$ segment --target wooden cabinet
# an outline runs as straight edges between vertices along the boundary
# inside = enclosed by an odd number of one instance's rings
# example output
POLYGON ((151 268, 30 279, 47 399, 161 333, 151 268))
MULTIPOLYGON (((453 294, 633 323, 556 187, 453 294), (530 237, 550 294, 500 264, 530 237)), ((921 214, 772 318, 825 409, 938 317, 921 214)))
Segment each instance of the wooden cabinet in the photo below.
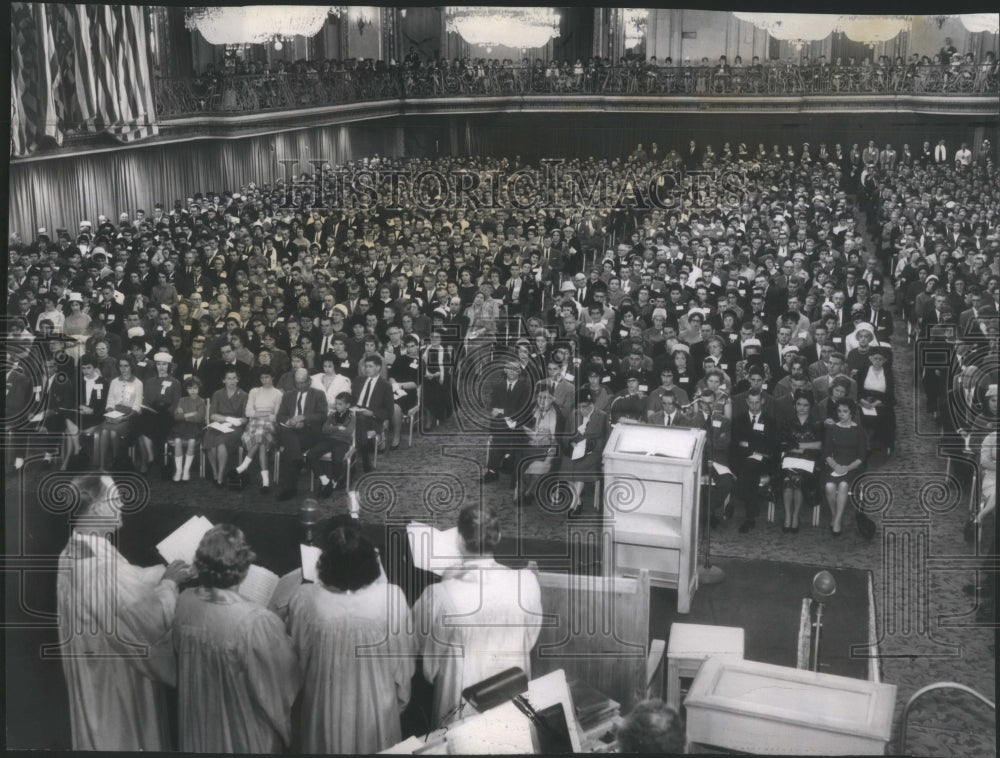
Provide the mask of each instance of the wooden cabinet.
POLYGON ((603 454, 604 476, 604 514, 606 527, 611 531, 613 555, 604 561, 605 572, 632 577, 644 568, 649 571, 651 584, 678 589, 678 612, 689 613, 691 599, 697 588, 697 553, 699 529, 700 470, 705 437, 704 431, 679 427, 656 427, 642 424, 618 423, 612 430, 603 454))

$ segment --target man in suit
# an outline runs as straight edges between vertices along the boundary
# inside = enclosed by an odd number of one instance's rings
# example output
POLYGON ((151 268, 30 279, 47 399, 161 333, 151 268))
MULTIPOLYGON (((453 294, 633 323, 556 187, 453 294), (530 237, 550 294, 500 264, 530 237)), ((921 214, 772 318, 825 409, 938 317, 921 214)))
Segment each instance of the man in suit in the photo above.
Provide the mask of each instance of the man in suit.
POLYGON ((493 384, 489 408, 491 417, 490 430, 492 439, 486 463, 487 470, 483 477, 483 483, 490 483, 498 480, 501 466, 505 457, 509 455, 514 459, 512 485, 516 485, 517 458, 515 450, 527 447, 524 426, 532 411, 532 397, 528 379, 523 374, 520 364, 515 360, 506 361, 504 369, 505 378, 493 384))
POLYGON ((563 438, 561 442, 564 455, 560 471, 561 475, 567 480, 572 490, 572 497, 568 515, 572 517, 580 513, 582 503, 581 494, 586 481, 591 480, 600 473, 601 458, 610 430, 610 419, 607 413, 596 409, 593 394, 589 387, 583 387, 577 397, 577 409, 566 419, 563 438))
POLYGON ((297 491, 297 480, 302 464, 303 451, 310 449, 320 441, 322 425, 326 419, 328 409, 325 392, 312 387, 308 370, 301 368, 296 370, 294 377, 294 389, 284 394, 278 410, 276 431, 279 445, 282 449, 280 475, 283 486, 276 499, 283 501, 293 498, 297 491))
POLYGON ((658 398, 660 409, 652 412, 647 417, 647 423, 653 426, 665 427, 674 426, 687 426, 691 425, 686 415, 678 406, 676 393, 672 388, 659 393, 658 398))
POLYGON ((370 355, 365 357, 363 365, 364 376, 355 378, 353 384, 353 394, 357 416, 357 431, 362 462, 365 473, 373 470, 372 458, 374 454, 377 435, 383 430, 384 424, 393 418, 394 398, 391 386, 387 380, 382 377, 383 361, 380 355, 370 355))
POLYGON ((886 345, 890 344, 894 328, 893 320, 891 314, 882 307, 883 299, 883 291, 881 287, 873 287, 865 313, 866 320, 875 328, 875 335, 878 342, 886 345))
POLYGON ((844 354, 831 351, 825 361, 826 373, 813 378, 811 384, 817 404, 827 399, 830 395, 831 386, 838 377, 849 382, 848 397, 856 402, 857 396, 857 382, 847 374, 847 363, 844 354))
POLYGON ((210 397, 215 388, 214 384, 219 371, 219 364, 208 358, 205 348, 205 336, 199 335, 192 339, 190 355, 185 355, 178 361, 175 375, 182 381, 189 376, 197 377, 201 383, 200 395, 206 398, 210 397))
POLYGON ((773 414, 764 410, 762 393, 751 389, 746 396, 746 411, 734 417, 732 428, 731 455, 743 497, 746 517, 739 531, 744 534, 753 529, 761 507, 766 504, 770 485, 778 456, 778 424, 773 414))
POLYGON ((222 387, 225 371, 234 370, 238 378, 238 386, 246 392, 249 392, 251 371, 250 367, 241 361, 237 360, 235 348, 228 341, 220 346, 221 362, 214 365, 216 370, 212 379, 212 384, 209 396, 222 387))
POLYGON ((733 418, 742 413, 746 413, 748 406, 747 399, 750 392, 756 391, 761 393, 764 412, 774 412, 774 396, 769 392, 766 380, 766 370, 761 362, 754 362, 747 369, 747 378, 748 388, 732 396, 733 418))
POLYGON ((980 333, 978 321, 981 307, 982 307, 982 291, 977 287, 970 287, 968 291, 967 303, 969 307, 959 313, 959 334, 960 338, 976 335, 980 333))

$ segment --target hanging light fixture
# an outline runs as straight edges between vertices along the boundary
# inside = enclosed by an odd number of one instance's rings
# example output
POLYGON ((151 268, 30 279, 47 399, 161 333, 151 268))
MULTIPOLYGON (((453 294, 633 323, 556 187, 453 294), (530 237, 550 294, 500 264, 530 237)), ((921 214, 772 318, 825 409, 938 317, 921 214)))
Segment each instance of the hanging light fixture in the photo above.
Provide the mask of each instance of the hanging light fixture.
POLYGON ((364 6, 347 6, 347 13, 349 21, 357 25, 359 34, 363 34, 365 29, 372 26, 379 12, 379 8, 364 6))
POLYGON ((805 42, 823 40, 833 32, 842 32, 852 40, 870 45, 891 40, 910 27, 913 17, 905 15, 860 15, 812 14, 745 13, 737 12, 733 15, 743 21, 749 22, 762 29, 774 38, 794 42, 799 48, 805 42))
POLYGON ((490 51, 497 46, 503 46, 525 49, 542 47, 559 34, 559 15, 553 8, 523 7, 456 6, 446 8, 447 31, 458 33, 468 44, 484 46, 490 51))
POLYGON ((197 30, 210 44, 233 45, 264 44, 296 36, 313 37, 321 30, 329 14, 341 16, 344 6, 279 6, 187 7, 185 14, 185 26, 191 30, 197 30))
POLYGON ((869 45, 892 40, 902 32, 910 28, 912 21, 912 16, 882 16, 844 15, 839 17, 837 30, 842 32, 851 40, 869 45))
POLYGON ((972 14, 959 14, 958 17, 966 30, 973 33, 986 32, 993 34, 1000 32, 1000 14, 994 13, 976 13, 972 14))

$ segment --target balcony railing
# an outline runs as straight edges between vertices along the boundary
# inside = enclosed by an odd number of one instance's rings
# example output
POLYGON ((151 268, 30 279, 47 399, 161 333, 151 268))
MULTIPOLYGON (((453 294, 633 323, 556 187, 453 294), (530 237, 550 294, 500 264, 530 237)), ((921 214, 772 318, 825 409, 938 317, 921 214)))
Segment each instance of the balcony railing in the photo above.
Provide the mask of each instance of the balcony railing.
POLYGON ((234 76, 213 74, 192 78, 156 78, 155 95, 158 118, 166 120, 196 115, 252 113, 405 98, 544 95, 614 95, 680 97, 901 94, 998 96, 998 73, 996 63, 953 66, 808 66, 778 65, 721 69, 717 67, 597 67, 574 72, 542 67, 499 66, 339 71, 316 73, 270 73, 234 76))

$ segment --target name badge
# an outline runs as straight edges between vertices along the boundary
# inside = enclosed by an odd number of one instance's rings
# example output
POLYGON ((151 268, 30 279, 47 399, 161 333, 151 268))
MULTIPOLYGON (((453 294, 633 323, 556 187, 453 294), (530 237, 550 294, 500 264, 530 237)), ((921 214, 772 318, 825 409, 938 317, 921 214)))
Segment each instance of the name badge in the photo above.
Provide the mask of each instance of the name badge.
POLYGON ((727 363, 721 363, 723 364, 719 364, 719 368, 723 370, 728 370, 729 366, 727 363))
POLYGON ((843 338, 839 337, 833 337, 831 341, 835 343, 839 343, 843 342, 843 338))
POLYGON ((753 430, 759 432, 764 432, 765 428, 763 423, 758 422, 753 425, 753 430))
POLYGON ((741 441, 739 444, 739 446, 745 448, 749 447, 749 443, 746 441, 741 441))
POLYGON ((166 394, 167 390, 171 387, 171 383, 168 379, 161 382, 161 395, 166 394))
POLYGON ((799 339, 807 339, 809 335, 806 331, 800 331, 798 335, 799 339))
POLYGON ((738 339, 738 335, 736 334, 729 334, 729 338, 730 342, 734 342, 738 339))
POLYGON ((639 390, 643 392, 648 392, 648 385, 642 384, 640 385, 639 386, 639 390))
POLYGON ((415 369, 417 369, 419 365, 419 361, 415 360, 410 362, 410 368, 415 369))
POLYGON ((721 428, 722 424, 722 420, 716 419, 712 421, 712 426, 716 428, 721 428))
POLYGON ((601 380, 602 383, 610 383, 611 379, 610 375, 605 377, 604 376, 601 380))
POLYGON ((569 374, 567 374, 565 378, 566 380, 571 382, 575 381, 575 375, 569 374))
POLYGON ((689 382, 689 377, 685 376, 681 376, 683 377, 679 377, 678 381, 681 383, 685 383, 685 384, 689 382))

